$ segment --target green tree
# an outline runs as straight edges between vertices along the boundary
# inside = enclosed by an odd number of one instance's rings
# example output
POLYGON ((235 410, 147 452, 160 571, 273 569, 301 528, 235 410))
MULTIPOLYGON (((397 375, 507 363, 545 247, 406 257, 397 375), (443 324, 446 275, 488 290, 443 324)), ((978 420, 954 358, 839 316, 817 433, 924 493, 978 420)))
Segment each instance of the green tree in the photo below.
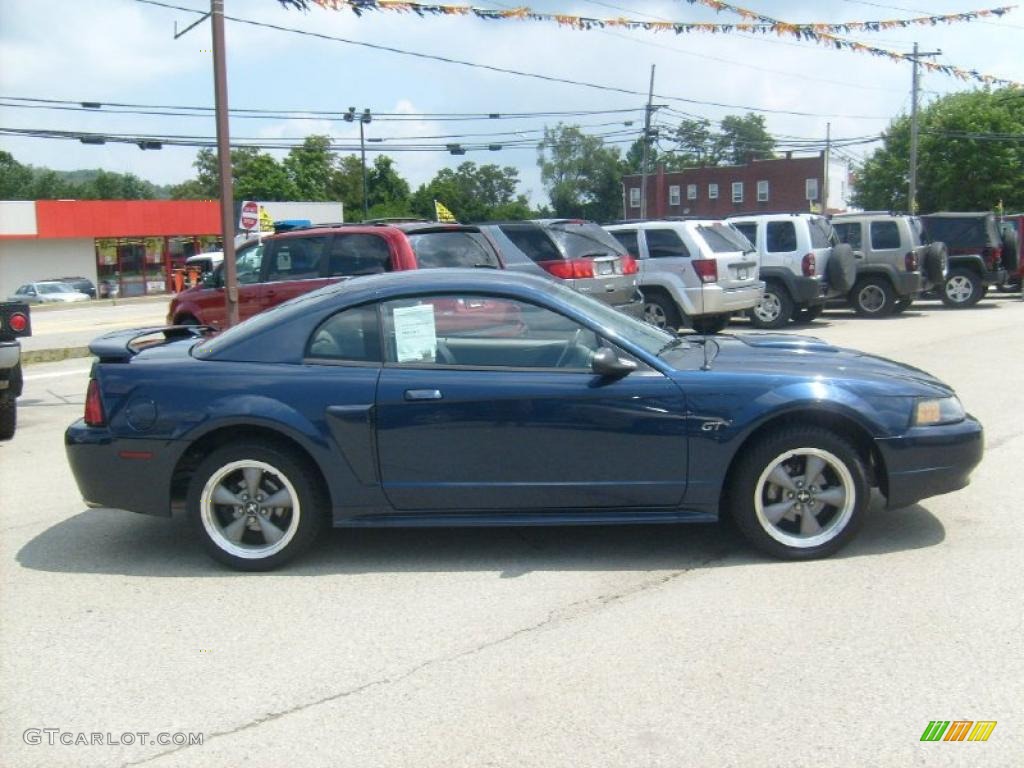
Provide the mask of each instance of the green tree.
POLYGON ((397 172, 393 159, 386 155, 376 155, 372 165, 367 170, 367 199, 371 208, 384 208, 390 211, 404 211, 393 215, 408 215, 409 208, 410 188, 409 183, 397 172))
POLYGON ((331 200, 330 191, 332 176, 335 170, 335 157, 330 148, 330 137, 323 135, 307 136, 301 146, 291 149, 283 162, 284 169, 294 185, 298 199, 310 201, 320 201, 331 200))
POLYGON ((721 156, 726 163, 737 165, 746 164, 756 159, 769 159, 774 157, 775 141, 766 128, 764 116, 751 113, 742 116, 734 115, 726 116, 720 123, 721 133, 719 137, 719 144, 721 156))
POLYGON ((413 196, 412 205, 417 215, 432 219, 435 213, 433 201, 438 200, 451 210, 461 221, 474 221, 524 219, 532 215, 526 196, 518 193, 519 179, 518 170, 512 166, 501 167, 495 164, 478 165, 467 160, 454 169, 442 168, 430 182, 421 186, 413 196))
POLYGON ((541 178, 550 198, 555 215, 565 217, 579 217, 597 220, 607 220, 621 216, 622 204, 621 176, 626 167, 618 148, 606 146, 600 137, 586 135, 579 126, 560 124, 553 128, 545 128, 544 137, 538 148, 538 162, 541 172, 541 178))
MULTIPOLYGON (((943 210, 992 210, 1001 202, 1007 210, 1024 209, 1024 100, 1019 91, 1000 89, 995 91, 979 90, 949 94, 934 101, 919 112, 918 183, 918 209, 924 212, 943 210)), ((855 171, 856 181, 851 202, 866 209, 908 209, 909 139, 909 118, 901 116, 892 123, 883 135, 883 144, 855 171)))
MULTIPOLYGON (((236 200, 296 200, 297 188, 284 166, 267 153, 251 147, 244 147, 231 150, 233 182, 233 193, 236 200)), ((177 199, 219 199, 218 164, 216 152, 208 148, 199 149, 193 165, 197 172, 197 178, 172 187, 171 196, 177 199)))
POLYGON ((5 151, 0 151, 0 200, 21 200, 30 199, 27 195, 33 179, 32 169, 21 164, 9 153, 5 151))

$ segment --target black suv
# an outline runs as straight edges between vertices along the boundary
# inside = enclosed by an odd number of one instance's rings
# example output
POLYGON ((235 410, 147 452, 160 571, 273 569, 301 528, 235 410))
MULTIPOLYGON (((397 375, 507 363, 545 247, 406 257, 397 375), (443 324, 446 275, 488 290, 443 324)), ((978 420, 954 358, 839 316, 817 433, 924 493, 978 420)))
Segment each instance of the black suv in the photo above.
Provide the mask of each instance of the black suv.
POLYGON ((948 251, 948 270, 944 283, 939 290, 939 296, 945 305, 952 307, 971 307, 983 298, 990 286, 998 286, 1007 281, 1007 271, 1003 264, 1002 243, 995 215, 985 212, 967 212, 963 213, 938 213, 921 216, 926 242, 944 242, 948 251))

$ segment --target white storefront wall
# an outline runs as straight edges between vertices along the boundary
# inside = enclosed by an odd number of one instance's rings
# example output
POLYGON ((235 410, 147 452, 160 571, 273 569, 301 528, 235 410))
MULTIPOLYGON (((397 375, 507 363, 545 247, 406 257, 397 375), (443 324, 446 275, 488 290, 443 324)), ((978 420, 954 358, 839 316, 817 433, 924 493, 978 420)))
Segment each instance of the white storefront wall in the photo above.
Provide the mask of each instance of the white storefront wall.
POLYGON ((58 239, 0 239, 0 300, 5 300, 22 284, 49 278, 79 276, 88 278, 95 283, 97 279, 95 241, 90 238, 58 239))

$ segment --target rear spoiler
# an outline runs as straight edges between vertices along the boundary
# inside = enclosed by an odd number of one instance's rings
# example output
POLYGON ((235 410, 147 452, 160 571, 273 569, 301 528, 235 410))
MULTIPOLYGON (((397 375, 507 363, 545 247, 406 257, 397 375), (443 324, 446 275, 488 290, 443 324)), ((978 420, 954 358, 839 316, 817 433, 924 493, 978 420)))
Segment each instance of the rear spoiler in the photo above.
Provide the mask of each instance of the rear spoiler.
POLYGON ((199 339, 217 330, 211 326, 201 325, 172 325, 167 326, 131 329, 111 332, 93 340, 88 347, 90 353, 99 358, 100 362, 126 362, 145 348, 185 338, 199 339), (148 341, 139 341, 146 338, 162 333, 163 339, 148 341))

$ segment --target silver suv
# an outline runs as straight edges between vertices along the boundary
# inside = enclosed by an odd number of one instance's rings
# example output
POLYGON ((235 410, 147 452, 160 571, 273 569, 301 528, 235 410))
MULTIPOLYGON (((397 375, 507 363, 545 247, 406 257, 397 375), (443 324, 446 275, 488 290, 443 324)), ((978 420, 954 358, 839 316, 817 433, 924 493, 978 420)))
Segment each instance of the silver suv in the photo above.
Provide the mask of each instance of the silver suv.
POLYGON ((759 262, 751 244, 738 232, 724 221, 691 219, 635 222, 610 225, 605 227, 629 252, 638 258, 640 266, 639 285, 644 297, 645 320, 659 327, 677 328, 686 323, 701 333, 717 333, 727 325, 732 314, 749 310, 759 302, 764 286, 759 277, 759 262))
POLYGON ((942 283, 946 269, 947 256, 941 243, 922 244, 920 222, 914 217, 883 212, 863 212, 833 216, 831 221, 838 239, 852 248, 857 262, 857 281, 847 297, 857 314, 864 317, 883 317, 908 309, 920 292, 942 283))
POLYGON ((764 298, 750 313, 752 324, 758 328, 778 329, 791 320, 807 322, 819 317, 827 299, 846 296, 854 286, 857 268, 853 250, 847 245, 838 243, 829 221, 820 215, 806 213, 782 214, 741 215, 727 219, 755 245, 760 256, 761 276, 765 283, 764 298))

